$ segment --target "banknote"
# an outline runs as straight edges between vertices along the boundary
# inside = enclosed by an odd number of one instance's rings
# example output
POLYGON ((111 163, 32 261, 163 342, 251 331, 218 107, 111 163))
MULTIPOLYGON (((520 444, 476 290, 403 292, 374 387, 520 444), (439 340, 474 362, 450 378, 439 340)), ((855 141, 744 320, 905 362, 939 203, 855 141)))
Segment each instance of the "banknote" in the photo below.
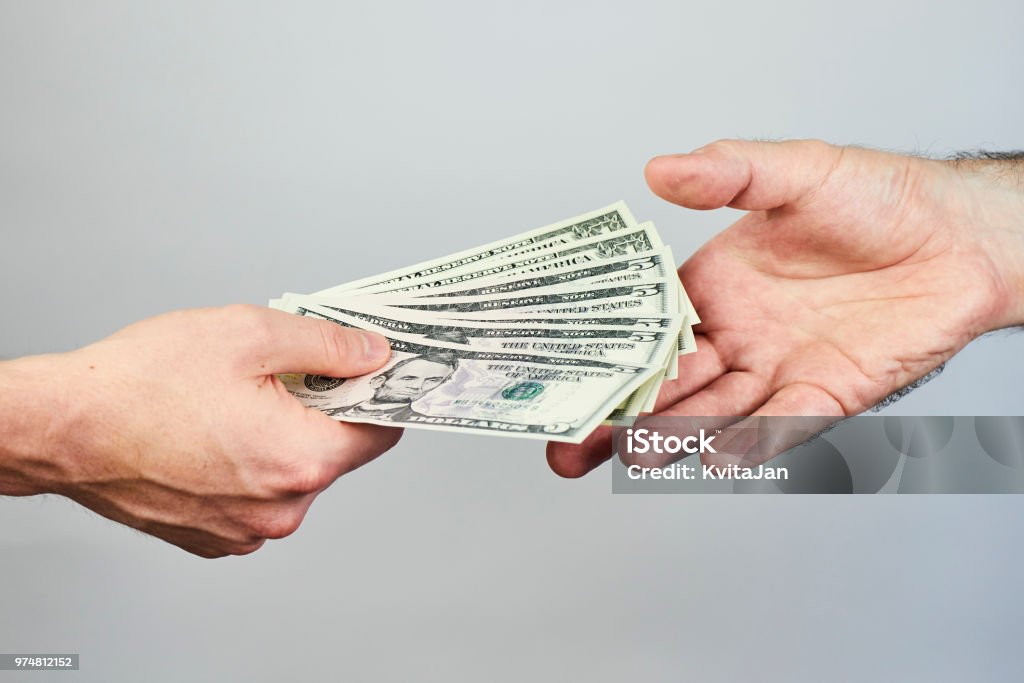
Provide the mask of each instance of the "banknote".
MULTIPOLYGON (((516 293, 511 295, 428 298, 406 298, 374 297, 377 303, 391 307, 427 312, 440 317, 471 318, 481 320, 504 317, 512 310, 528 315, 536 313, 584 317, 594 313, 630 313, 638 317, 648 315, 662 316, 677 313, 678 289, 670 279, 656 278, 644 283, 620 286, 595 285, 579 288, 562 286, 540 289, 526 294, 516 293)), ((345 305, 346 301, 355 304, 361 300, 355 297, 337 302, 326 298, 316 297, 325 306, 345 305)))
MULTIPOLYGON (((365 286, 358 289, 359 295, 409 293, 421 290, 457 285, 471 286, 471 283, 497 277, 535 274, 543 272, 552 273, 590 263, 660 249, 664 246, 652 224, 646 223, 636 227, 622 230, 610 235, 601 235, 572 242, 520 250, 502 254, 464 266, 449 269, 441 276, 433 275, 408 279, 396 284, 392 282, 365 286)), ((356 293, 349 289, 330 289, 315 294, 327 297, 343 294, 356 293)))
MULTIPOLYGON (((671 248, 666 246, 660 249, 599 261, 589 261, 579 266, 578 261, 547 262, 515 268, 477 279, 467 286, 467 282, 460 277, 452 278, 460 281, 455 284, 444 284, 438 281, 394 289, 390 293, 405 292, 419 296, 459 296, 501 293, 571 283, 582 285, 618 282, 636 282, 653 277, 670 277, 675 269, 671 248)), ((680 281, 680 311, 694 324, 698 324, 700 319, 680 281)), ((519 252, 504 254, 504 258, 514 258, 519 252)), ((598 241, 599 248, 608 246, 607 241, 603 244, 598 241)), ((654 243, 660 242, 660 238, 655 238, 654 243)))
MULTIPOLYGON (((590 254, 580 257, 580 252, 587 252, 587 245, 581 244, 563 255, 566 261, 545 260, 547 254, 542 254, 540 263, 516 267, 479 277, 486 269, 429 282, 419 281, 391 291, 391 293, 407 292, 425 296, 456 296, 508 292, 568 283, 595 284, 610 282, 637 282, 652 277, 670 277, 675 269, 671 249, 667 247, 648 252, 638 252, 631 256, 598 261, 590 254), (457 279, 458 284, 443 284, 457 279), (521 276, 540 271, 529 277, 521 276), (581 260, 587 261, 582 265, 578 265, 581 260), (468 280, 473 284, 466 288, 468 280)), ((679 287, 679 308, 692 325, 701 322, 681 283, 679 287)), ((695 351, 692 333, 680 335, 678 353, 683 354, 695 351)), ((592 240, 598 255, 606 253, 613 247, 608 240, 592 240)), ((652 243, 660 243, 660 238, 650 224, 645 224, 647 233, 653 233, 652 243)), ((502 254, 503 259, 515 259, 520 252, 502 254)), ((675 379, 673 366, 669 374, 675 379)))
POLYGON ((463 251, 336 286, 309 295, 287 294, 270 302, 274 308, 385 334, 392 346, 393 356, 382 370, 360 378, 342 379, 299 375, 282 376, 285 384, 301 401, 342 420, 578 442, 605 419, 652 411, 663 382, 679 378, 679 357, 697 350, 693 325, 700 320, 680 281, 673 255, 652 223, 637 223, 622 201, 598 210, 463 251))
MULTIPOLYGON (((514 317, 514 311, 507 316, 491 317, 486 322, 498 324, 544 324, 558 319, 562 325, 579 327, 598 326, 611 326, 650 329, 671 329, 674 322, 679 319, 678 314, 625 317, 618 313, 594 313, 582 318, 567 317, 543 314, 530 314, 523 317, 514 317)), ((429 321, 438 319, 429 313, 407 309, 397 309, 391 313, 410 320, 429 321)), ((462 318, 454 314, 450 319, 457 320, 473 320, 469 316, 462 318)), ((276 302, 287 302, 292 295, 286 295, 286 298, 272 300, 276 302)), ((381 306, 373 310, 383 310, 391 307, 381 306)), ((281 303, 275 307, 281 307, 281 303)))
POLYGON ((503 274, 477 282, 456 284, 401 292, 415 296, 437 297, 499 295, 515 292, 569 284, 580 286, 595 284, 628 283, 642 282, 649 279, 670 277, 675 271, 669 248, 565 267, 554 267, 550 272, 546 269, 536 274, 530 274, 530 268, 503 274))
MULTIPOLYGON (((591 252, 595 252, 600 256, 610 251, 610 240, 602 239, 574 245, 563 261, 545 260, 545 254, 540 255, 540 262, 496 273, 492 267, 465 274, 452 274, 444 280, 431 282, 420 281, 383 294, 407 293, 422 296, 457 296, 495 294, 569 283, 581 285, 620 282, 641 282, 649 278, 675 276, 671 250, 667 247, 648 252, 638 252, 632 256, 597 260, 591 252), (537 273, 528 277, 521 277, 527 273, 537 273), (459 284, 443 284, 457 280, 459 284), (578 265, 580 260, 585 260, 584 265, 578 265), (480 278, 480 273, 490 273, 480 278)), ((679 288, 679 311, 693 318, 695 313, 680 283, 679 288)), ((678 340, 677 355, 693 352, 692 335, 681 334, 678 340)), ((645 239, 653 244, 661 242, 654 228, 645 223, 645 239)), ((671 364, 668 369, 669 378, 673 379, 677 377, 675 364, 671 364)), ((517 253, 504 255, 506 265, 518 257, 517 253)), ((618 236, 618 240, 629 239, 627 234, 618 236)), ((371 292, 372 288, 361 291, 371 292)))
POLYGON ((635 416, 643 412, 649 412, 651 408, 647 407, 652 403, 652 396, 656 396, 664 380, 664 368, 660 375, 656 374, 649 379, 635 390, 606 417, 601 424, 611 424, 630 415, 635 416))
MULTIPOLYGON (((415 292, 440 288, 450 293, 471 283, 510 278, 521 275, 542 273, 555 274, 610 259, 622 264, 622 259, 614 257, 629 253, 640 254, 657 249, 662 250, 649 265, 650 269, 668 275, 666 256, 671 259, 671 253, 666 251, 653 223, 643 223, 637 229, 622 228, 580 240, 578 231, 562 228, 547 232, 548 241, 537 240, 524 244, 520 239, 517 248, 477 250, 471 259, 456 259, 447 264, 433 262, 423 275, 402 278, 400 283, 393 278, 380 283, 353 283, 318 292, 316 296, 332 296, 357 289, 361 294, 415 292)), ((676 298, 681 312, 690 312, 692 308, 680 284, 676 298)), ((694 345, 681 332, 676 353, 681 355, 691 351, 694 345)), ((669 378, 677 377, 675 365, 669 365, 669 378)), ((596 277, 591 282, 600 282, 612 279, 596 277)), ((573 226, 586 221, 574 221, 573 226)))
POLYGON ((299 297, 290 298, 293 308, 289 311, 303 315, 310 313, 327 318, 337 313, 363 322, 365 328, 385 334, 393 332, 428 340, 443 341, 487 350, 536 353, 594 358, 604 361, 663 366, 668 352, 674 348, 676 336, 673 331, 681 324, 681 317, 669 321, 669 331, 654 329, 636 329, 619 326, 594 326, 582 327, 566 324, 565 319, 553 318, 544 324, 498 323, 481 324, 468 321, 431 319, 418 321, 387 314, 391 308, 375 311, 355 308, 325 307, 317 304, 315 297, 299 297))
MULTIPOLYGON (((393 353, 387 365, 378 372, 349 379, 293 374, 280 376, 286 388, 306 405, 340 420, 448 431, 480 433, 579 443, 631 393, 658 372, 660 368, 574 357, 555 357, 543 354, 479 350, 395 333, 387 334, 393 353)), ((340 314, 319 315, 307 310, 302 314, 325 319, 347 326, 360 327, 360 321, 340 314)))
MULTIPOLYGON (((557 319, 562 325, 575 327, 610 326, 649 329, 671 329, 674 322, 679 319, 678 314, 654 315, 627 317, 619 313, 592 313, 585 317, 578 318, 540 313, 520 316, 511 310, 506 316, 488 316, 486 323, 502 324, 543 325, 557 319)), ((343 309, 347 306, 357 305, 393 318, 403 318, 411 321, 428 322, 437 321, 437 317, 428 312, 406 309, 374 304, 371 299, 364 301, 349 299, 332 299, 333 304, 343 309)), ((271 308, 295 312, 296 304, 305 297, 320 304, 322 300, 315 295, 306 295, 287 293, 280 298, 271 299, 269 303, 271 308)), ((452 320, 473 320, 471 316, 461 317, 457 315, 452 315, 445 318, 452 320)))
MULTIPOLYGON (((671 312, 676 292, 667 280, 654 283, 656 291, 667 296, 655 301, 655 292, 648 286, 612 288, 594 287, 584 291, 561 287, 549 289, 560 293, 525 297, 489 298, 485 296, 440 298, 438 304, 415 303, 437 300, 422 298, 397 300, 415 302, 404 312, 400 307, 374 306, 362 308, 368 315, 360 315, 355 309, 362 303, 381 301, 381 297, 353 298, 346 300, 346 305, 327 302, 318 297, 289 296, 293 302, 322 312, 326 309, 349 314, 391 330, 410 331, 415 329, 423 334, 446 338, 442 323, 458 324, 458 316, 467 315, 464 331, 489 347, 493 345, 497 335, 507 336, 507 332, 479 327, 492 322, 481 319, 472 320, 472 316, 487 317, 487 312, 474 313, 476 305, 503 310, 527 304, 548 303, 551 310, 560 310, 554 305, 566 301, 572 302, 572 311, 578 311, 584 297, 598 299, 592 306, 619 305, 645 297, 648 305, 671 312), (412 322, 411 310, 420 316, 420 323, 412 322), (457 316, 445 322, 444 315, 457 316), (376 316, 376 321, 369 321, 369 316, 376 316), (318 308, 316 302, 321 302, 324 308, 318 308)), ((648 344, 618 341, 593 342, 589 344, 574 343, 579 352, 616 348, 621 354, 632 353, 644 347, 647 352, 641 356, 615 356, 637 362, 656 362, 668 380, 677 378, 669 370, 675 370, 681 319, 677 317, 657 318, 657 323, 667 325, 671 335, 652 334, 649 321, 639 328, 641 318, 631 318, 632 328, 621 327, 621 334, 637 339, 648 339, 648 344)), ((539 334, 551 334, 543 329, 552 325, 564 329, 571 338, 581 330, 572 321, 601 319, 586 317, 544 317, 547 325, 531 321, 527 329, 521 321, 495 325, 510 326, 512 330, 526 330, 519 340, 506 339, 505 343, 518 345, 524 349, 528 343, 536 352, 543 348, 552 353, 569 352, 571 343, 529 340, 539 334)), ((660 387, 660 378, 653 380, 629 397, 615 415, 626 414, 648 404, 660 387)), ((582 328, 591 333, 595 325, 582 328)))
MULTIPOLYGON (((463 318, 484 321, 505 316, 507 311, 520 311, 531 316, 535 313, 560 316, 573 316, 577 321, 597 314, 626 311, 636 314, 664 316, 678 310, 677 298, 678 290, 669 278, 656 278, 646 283, 613 287, 598 285, 579 288, 563 285, 531 290, 526 294, 514 292, 497 295, 483 294, 461 297, 451 296, 434 298, 424 297, 411 298, 376 295, 335 300, 319 296, 298 299, 305 304, 314 302, 335 310, 358 308, 375 311, 393 319, 399 319, 404 315, 399 311, 387 312, 379 307, 383 306, 430 314, 437 318, 463 318)), ((679 335, 679 322, 669 320, 677 332, 676 354, 687 349, 685 338, 679 335)), ((659 356, 670 380, 676 378, 676 365, 659 356)), ((570 318, 563 317, 558 324, 567 325, 570 318)))
POLYGON ((372 285, 387 288, 400 285, 404 282, 440 274, 506 253, 521 250, 532 246, 545 248, 560 244, 567 244, 632 228, 638 225, 623 201, 612 205, 553 224, 522 233, 497 241, 379 275, 372 276, 319 291, 317 294, 330 295, 338 292, 368 287, 372 285))

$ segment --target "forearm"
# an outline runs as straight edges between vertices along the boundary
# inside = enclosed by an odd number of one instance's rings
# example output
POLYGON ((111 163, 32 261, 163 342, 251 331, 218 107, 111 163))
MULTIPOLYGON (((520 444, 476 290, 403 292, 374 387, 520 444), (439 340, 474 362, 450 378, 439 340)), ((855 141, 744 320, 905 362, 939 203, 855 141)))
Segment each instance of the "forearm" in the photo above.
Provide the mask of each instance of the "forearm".
POLYGON ((979 241, 992 264, 992 275, 997 279, 1000 298, 988 329, 997 329, 1024 324, 1024 152, 984 153, 960 155, 951 162, 965 187, 966 209, 970 224, 963 226, 979 241))
POLYGON ((59 491, 64 473, 57 456, 59 413, 64 392, 60 355, 30 357, 0 363, 0 495, 29 495, 59 491))

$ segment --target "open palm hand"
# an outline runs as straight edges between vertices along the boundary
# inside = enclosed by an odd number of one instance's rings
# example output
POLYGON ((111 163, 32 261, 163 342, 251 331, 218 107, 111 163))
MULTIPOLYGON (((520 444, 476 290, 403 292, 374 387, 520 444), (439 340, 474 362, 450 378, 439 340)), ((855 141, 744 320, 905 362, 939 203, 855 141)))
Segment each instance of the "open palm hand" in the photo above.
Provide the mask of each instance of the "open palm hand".
MULTIPOLYGON (((737 208, 750 212, 702 247, 678 271, 703 322, 696 328, 698 353, 680 358, 679 379, 664 385, 655 410, 656 414, 703 416, 783 415, 844 416, 857 414, 937 368, 979 334, 1014 323, 1019 317, 1019 285, 1012 275, 1024 250, 1022 234, 992 217, 1024 214, 1024 199, 1005 184, 988 182, 985 174, 948 163, 808 141, 777 143, 722 141, 691 154, 654 158, 646 170, 647 181, 658 196, 692 209, 737 208)), ((605 428, 580 445, 550 444, 548 454, 552 469, 566 476, 579 476, 611 456, 610 434, 605 428)))

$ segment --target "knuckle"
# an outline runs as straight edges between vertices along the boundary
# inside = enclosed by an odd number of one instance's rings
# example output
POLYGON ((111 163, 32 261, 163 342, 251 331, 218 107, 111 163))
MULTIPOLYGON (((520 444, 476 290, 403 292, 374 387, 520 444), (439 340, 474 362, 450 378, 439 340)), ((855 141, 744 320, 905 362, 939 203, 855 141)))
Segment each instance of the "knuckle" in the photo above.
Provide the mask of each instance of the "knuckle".
POLYGON ((333 323, 324 323, 319 326, 324 357, 328 364, 342 366, 347 362, 353 351, 352 333, 333 323))
POLYGON ((228 331, 245 345, 257 348, 263 348, 272 342, 271 336, 272 328, 265 309, 251 304, 233 304, 224 308, 224 319, 228 321, 228 331))
POLYGON ((241 334, 243 344, 252 349, 261 353, 264 353, 273 348, 275 341, 272 327, 269 322, 264 318, 254 318, 247 326, 241 334))
POLYGON ((719 139, 706 145, 702 148, 705 153, 724 155, 729 155, 737 151, 743 143, 740 141, 732 139, 719 139))
POLYGON ((797 143, 807 154, 814 156, 830 156, 837 147, 820 139, 807 139, 802 140, 797 143))
POLYGON ((294 510, 289 510, 277 513, 265 520, 262 525, 261 535, 266 539, 280 539, 289 536, 297 531, 305 516, 294 510))
POLYGON ((803 140, 803 143, 809 148, 819 150, 826 150, 834 148, 835 146, 819 138, 811 138, 803 140))
POLYGON ((329 484, 327 468, 323 464, 316 462, 299 462, 282 469, 272 487, 275 496, 286 496, 301 495, 318 492, 329 484))

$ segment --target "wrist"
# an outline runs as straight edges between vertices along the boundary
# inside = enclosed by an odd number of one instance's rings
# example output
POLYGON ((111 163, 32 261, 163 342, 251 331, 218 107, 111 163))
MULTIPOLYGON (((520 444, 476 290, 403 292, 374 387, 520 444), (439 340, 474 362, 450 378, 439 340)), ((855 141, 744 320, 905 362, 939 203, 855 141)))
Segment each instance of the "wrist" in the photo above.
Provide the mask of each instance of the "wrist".
POLYGON ((990 331, 1024 324, 1024 191, 1015 191, 1005 205, 1008 210, 996 215, 989 229, 991 237, 987 244, 997 271, 1005 288, 1005 293, 996 317, 990 327, 990 331))
POLYGON ((62 412, 65 405, 63 383, 65 379, 63 355, 45 355, 28 357, 0 363, 0 440, 0 495, 30 495, 59 492, 67 473, 61 455, 64 445, 62 412))
POLYGON ((991 264, 990 275, 995 281, 996 299, 992 314, 987 321, 985 332, 1024 324, 1024 154, 1019 159, 961 158, 953 162, 966 188, 967 206, 967 223, 965 227, 974 243, 979 244, 987 262, 991 264))

